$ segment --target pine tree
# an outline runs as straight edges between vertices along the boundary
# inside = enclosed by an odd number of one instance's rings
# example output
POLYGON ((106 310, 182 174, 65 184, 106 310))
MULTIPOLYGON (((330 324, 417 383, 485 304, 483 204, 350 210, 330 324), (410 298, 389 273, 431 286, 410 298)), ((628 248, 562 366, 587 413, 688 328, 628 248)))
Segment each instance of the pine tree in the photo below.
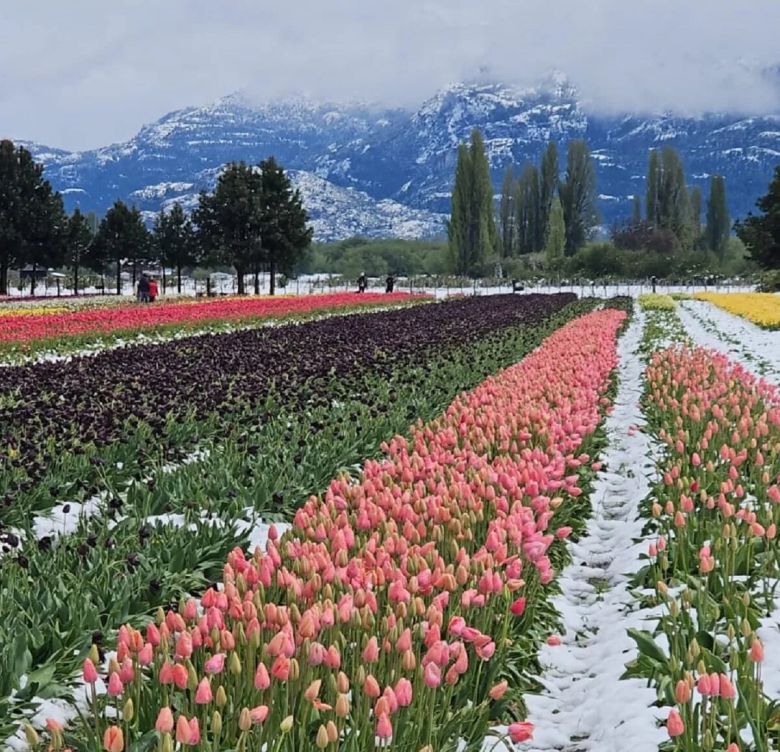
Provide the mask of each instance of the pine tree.
POLYGON ((691 212, 691 222, 693 241, 695 247, 700 240, 702 233, 701 223, 702 203, 702 193, 699 186, 695 186, 690 190, 689 197, 689 201, 691 212))
POLYGON ((472 132, 470 145, 459 147, 452 201, 452 212, 448 230, 450 255, 455 269, 460 274, 476 274, 486 258, 495 252, 498 246, 498 236, 495 223, 493 189, 488 162, 481 134, 476 129, 472 132))
POLYGON ((553 200, 548 219, 548 223, 544 251, 548 265, 553 266, 560 259, 564 257, 566 236, 563 211, 560 199, 556 195, 553 200))
POLYGON ((269 291, 272 296, 275 292, 275 282, 277 270, 290 274, 311 242, 313 232, 307 225, 308 219, 299 190, 293 189, 289 179, 282 167, 272 157, 260 163, 262 199, 261 242, 265 260, 270 271, 270 284, 269 291))
POLYGON ((100 224, 92 246, 90 255, 94 264, 107 263, 115 263, 116 275, 116 288, 118 296, 122 293, 121 276, 122 263, 126 262, 131 263, 133 271, 133 285, 136 283, 138 262, 147 259, 151 244, 151 235, 144 224, 139 210, 135 207, 128 207, 123 201, 116 201, 106 214, 100 224))
POLYGON ((503 182, 499 210, 499 230, 501 242, 501 254, 503 258, 507 258, 512 255, 514 243, 514 179, 512 166, 506 170, 503 182))
POLYGON ((633 197, 632 206, 632 219, 631 224, 636 227, 641 223, 641 200, 640 196, 635 194, 633 197))
POLYGON ((597 223, 596 201, 596 181, 594 168, 586 142, 582 140, 574 140, 569 143, 567 161, 567 168, 565 180, 560 187, 560 195, 566 229, 566 256, 574 255, 585 243, 591 229, 597 223))
POLYGON ((556 143, 551 141, 548 145, 542 158, 539 183, 540 225, 545 232, 549 222, 549 216, 553 200, 557 193, 560 176, 559 171, 558 151, 556 143))
POLYGON ((750 255, 761 267, 769 269, 780 269, 780 164, 775 169, 774 175, 766 194, 757 200, 756 205, 762 214, 757 216, 750 212, 744 221, 738 221, 735 225, 736 233, 745 245, 750 255))
POLYGON ((262 230, 262 179, 259 171, 243 162, 228 164, 220 175, 213 193, 201 192, 198 206, 193 214, 193 221, 196 226, 199 243, 209 260, 234 266, 238 279, 238 294, 245 294, 244 276, 249 270, 257 268, 262 258, 261 234, 262 230))
POLYGON ((80 269, 88 260, 88 253, 94 237, 88 217, 82 214, 79 208, 76 208, 68 220, 65 232, 65 260, 73 275, 73 284, 74 294, 78 295, 80 269))
POLYGON ((718 254, 719 258, 723 260, 730 233, 730 221, 727 208, 725 178, 717 175, 712 177, 709 198, 707 204, 706 218, 705 241, 708 248, 718 254))
POLYGON ((197 239, 192 223, 185 213, 180 203, 175 202, 169 211, 161 210, 155 222, 153 242, 163 266, 163 287, 166 287, 165 269, 166 265, 174 267, 176 271, 177 287, 177 292, 181 294, 182 271, 183 267, 197 262, 197 239))
POLYGON ((0 294, 8 294, 8 272, 10 268, 30 264, 34 267, 58 265, 63 258, 66 217, 60 196, 43 177, 43 167, 35 162, 29 151, 23 147, 16 148, 10 140, 0 140, 0 294))

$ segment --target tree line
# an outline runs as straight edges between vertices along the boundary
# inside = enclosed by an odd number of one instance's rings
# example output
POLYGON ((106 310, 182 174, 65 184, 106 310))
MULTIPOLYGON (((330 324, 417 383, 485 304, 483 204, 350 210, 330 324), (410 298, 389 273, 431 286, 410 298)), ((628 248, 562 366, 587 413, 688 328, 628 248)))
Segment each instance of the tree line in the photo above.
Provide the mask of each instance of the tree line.
POLYGON ((0 142, 0 294, 8 294, 8 270, 31 266, 34 280, 36 269, 69 268, 78 293, 80 273, 85 269, 101 273, 111 267, 115 273, 117 294, 122 292, 122 270, 129 265, 134 285, 143 265, 151 262, 174 268, 177 288, 181 292, 182 268, 197 264, 234 266, 238 276, 238 293, 245 293, 244 274, 254 274, 255 293, 259 293, 259 272, 267 269, 270 273, 270 293, 274 293, 277 272, 290 273, 297 265, 311 241, 312 233, 299 191, 294 189, 284 169, 271 157, 254 166, 241 162, 228 164, 218 178, 214 192, 202 192, 190 217, 178 202, 157 215, 152 229, 147 228, 140 211, 118 199, 99 222, 77 208, 69 215, 65 212, 62 197, 43 176, 43 166, 36 163, 28 150, 5 139, 0 142))
MULTIPOLYGON (((576 265, 571 259, 585 250, 598 224, 596 172, 587 143, 583 139, 568 142, 565 171, 561 178, 557 145, 550 141, 537 164, 529 163, 520 170, 511 166, 505 172, 499 199, 495 202, 490 166, 481 132, 473 130, 469 143, 459 145, 453 190, 451 217, 448 227, 448 245, 452 269, 460 274, 476 275, 489 273, 492 266, 536 253, 548 270, 576 265)), ((725 177, 712 175, 706 204, 699 186, 688 186, 681 158, 674 148, 667 146, 649 152, 643 213, 642 196, 632 196, 631 215, 611 228, 612 248, 622 251, 652 251, 661 254, 686 254, 698 251, 711 251, 722 264, 733 229, 728 212, 725 177)), ((766 250, 768 238, 780 236, 780 226, 773 226, 775 235, 767 230, 770 219, 749 218, 734 228, 758 265, 766 265, 771 253, 766 250)), ((770 199, 761 199, 757 206, 768 216, 770 199)))

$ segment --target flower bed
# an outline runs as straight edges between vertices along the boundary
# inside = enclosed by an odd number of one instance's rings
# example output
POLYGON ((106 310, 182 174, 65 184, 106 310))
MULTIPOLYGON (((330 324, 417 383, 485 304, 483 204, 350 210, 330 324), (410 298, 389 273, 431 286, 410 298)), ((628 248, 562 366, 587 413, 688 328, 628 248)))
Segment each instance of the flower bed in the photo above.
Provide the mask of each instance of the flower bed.
MULTIPOLYGON (((373 750, 376 742, 397 749, 453 750, 460 740, 476 745, 495 720, 512 709, 506 682, 520 671, 512 644, 531 628, 553 574, 550 553, 555 540, 567 537, 566 510, 581 492, 579 476, 591 459, 581 450, 598 425, 615 361, 615 339, 626 313, 605 309, 565 325, 525 360, 457 399, 441 418, 415 428, 409 441, 399 436, 387 443, 385 460, 366 462, 360 479, 338 478, 324 495, 311 498, 295 516, 293 530, 248 558, 238 549, 228 557, 222 590, 211 589, 139 631, 127 627, 120 632, 117 656, 109 666, 107 699, 93 697, 92 720, 77 730, 83 744, 119 751, 132 744, 201 749, 334 749, 373 750)), ((531 725, 518 719, 508 727, 514 741, 530 738, 531 725)), ((95 682, 94 660, 84 665, 86 682, 95 682)))
POLYGON ((656 686, 660 703, 667 705, 668 750, 766 751, 776 749, 778 706, 764 691, 762 671, 763 647, 757 633, 760 617, 771 612, 778 573, 777 525, 780 521, 780 405, 778 391, 712 351, 676 347, 654 354, 647 370, 646 411, 651 429, 662 444, 661 477, 645 507, 654 534, 648 547, 648 562, 636 584, 645 586, 649 605, 660 605, 661 614, 653 632, 633 632, 640 654, 628 667, 628 675, 646 678, 656 686))
POLYGON ((93 307, 62 312, 55 310, 29 312, 21 308, 7 309, 23 315, 4 316, 0 337, 0 347, 23 352, 48 346, 60 339, 76 339, 80 341, 123 334, 132 335, 142 331, 149 332, 174 328, 194 328, 227 322, 247 323, 265 319, 304 315, 318 310, 334 310, 413 302, 413 297, 402 293, 386 295, 375 294, 339 293, 338 294, 302 296, 230 298, 216 300, 163 302, 152 304, 127 304, 93 307))
POLYGON ((380 441, 405 429, 417 416, 428 420, 441 412, 457 393, 521 358, 559 325, 596 305, 567 295, 482 297, 390 312, 371 313, 256 332, 206 337, 157 347, 132 348, 136 357, 122 358, 119 353, 6 370, 8 394, 16 394, 21 415, 9 405, 8 417, 20 431, 26 427, 25 414, 38 429, 20 435, 18 447, 33 441, 42 449, 58 434, 59 452, 42 477, 25 479, 28 491, 9 484, 12 503, 3 509, 6 522, 23 527, 27 534, 22 543, 0 535, 10 552, 0 562, 0 612, 7 614, 0 627, 0 740, 3 736, 3 696, 18 686, 18 673, 32 675, 19 699, 63 693, 93 630, 107 634, 123 622, 178 599, 183 592, 199 592, 218 577, 229 548, 247 543, 254 518, 288 519, 308 494, 325 489, 333 474, 377 453, 380 441), (76 436, 84 436, 85 405, 112 416, 105 396, 112 384, 124 394, 131 388, 138 397, 127 404, 128 416, 117 415, 117 440, 109 446, 96 441, 68 444, 64 427, 72 419, 76 436), (220 411, 191 418, 179 385, 196 379, 192 394, 202 399, 227 378, 231 387, 220 411), (154 419, 154 407, 181 410, 169 433, 125 422, 143 403, 149 406, 140 413, 154 419), (97 508, 95 517, 79 519, 79 500, 97 508), (167 374, 163 380, 139 361, 144 355, 167 374), (35 517, 56 504, 56 517, 50 521, 35 517), (197 440, 197 457, 190 463, 192 446, 181 442, 197 440), (99 489, 105 493, 97 506, 88 501, 99 489), (46 420, 52 404, 57 407, 56 419, 46 420), (39 402, 41 389, 52 397, 39 402), (183 451, 186 464, 174 464, 183 451))
POLYGON ((695 299, 709 302, 733 314, 740 316, 765 329, 780 329, 780 295, 772 293, 699 293, 695 295, 695 299))
POLYGON ((638 301, 643 310, 652 310, 673 311, 676 307, 675 299, 671 295, 652 293, 643 293, 639 295, 638 301))

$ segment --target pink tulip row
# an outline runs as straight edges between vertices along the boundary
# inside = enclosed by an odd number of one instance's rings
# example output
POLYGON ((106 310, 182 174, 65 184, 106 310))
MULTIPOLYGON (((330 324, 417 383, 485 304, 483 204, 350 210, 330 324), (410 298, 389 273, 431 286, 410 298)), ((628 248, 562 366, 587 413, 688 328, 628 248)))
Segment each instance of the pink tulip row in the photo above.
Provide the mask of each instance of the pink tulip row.
POLYGON ((650 510, 659 534, 649 547, 650 571, 665 613, 658 626, 667 638, 671 671, 664 695, 671 706, 666 726, 677 750, 724 749, 731 752, 747 749, 739 731, 748 726, 757 750, 764 750, 772 731, 761 675, 764 650, 755 630, 760 612, 768 607, 760 591, 776 580, 778 573, 777 527, 780 521, 780 395, 775 387, 755 378, 723 356, 707 350, 681 348, 655 354, 646 372, 650 423, 666 448, 662 477, 650 510), (667 586, 686 584, 675 592, 667 586))
MULTIPOLYGON (((128 626, 120 629, 116 656, 98 672, 96 648, 84 664, 84 680, 90 688, 90 720, 74 732, 85 748, 122 752, 150 732, 156 733, 158 749, 372 750, 376 747, 432 751, 484 738, 497 718, 512 714, 514 692, 504 670, 525 657, 515 641, 536 633, 535 613, 554 574, 549 554, 556 541, 569 535, 566 516, 581 493, 580 480, 593 463, 585 450, 609 403, 610 375, 616 364, 616 337, 627 313, 608 308, 577 319, 554 333, 529 357, 456 399, 440 418, 414 427, 408 440, 398 435, 384 446, 385 459, 365 462, 361 478, 337 477, 321 497, 312 497, 297 511, 292 529, 279 538, 272 528, 266 552, 233 550, 224 569, 223 585, 158 616, 141 631, 128 626), (107 682, 107 695, 101 698, 94 690, 99 678, 107 682)), ((517 743, 532 737, 532 724, 519 720, 509 724, 509 736, 517 743)))

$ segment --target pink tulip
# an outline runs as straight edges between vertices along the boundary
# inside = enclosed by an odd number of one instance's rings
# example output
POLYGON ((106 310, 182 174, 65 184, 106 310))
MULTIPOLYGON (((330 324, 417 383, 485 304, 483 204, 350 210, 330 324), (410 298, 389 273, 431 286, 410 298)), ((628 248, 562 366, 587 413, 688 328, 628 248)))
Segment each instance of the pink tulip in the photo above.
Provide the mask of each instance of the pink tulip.
POLYGON ((754 638, 751 644, 751 647, 749 653, 749 658, 751 662, 760 663, 764 661, 764 650, 762 642, 758 638, 754 638))
POLYGON ((98 678, 98 674, 94 664, 91 659, 87 658, 83 664, 83 670, 82 674, 84 682, 90 684, 94 684, 98 678))
POLYGON ((225 653, 217 653, 204 662, 204 669, 206 673, 213 674, 220 674, 223 672, 225 663, 225 653))
POLYGON ((667 730, 670 737, 674 738, 681 735, 685 732, 685 727, 679 712, 675 709, 671 709, 667 721, 667 730))
POLYGON ((411 704, 413 697, 413 690, 411 682, 407 679, 402 677, 398 681, 395 688, 395 695, 399 706, 405 707, 411 704))
POLYGON ((108 687, 108 694, 114 697, 119 696, 124 692, 124 687, 119 675, 115 672, 112 672, 109 678, 108 687))
POLYGON ((260 662, 256 670, 254 678, 254 684, 255 688, 261 691, 266 689, 270 686, 271 680, 265 664, 260 662))
POLYGON ((259 725, 263 723, 267 718, 269 714, 269 707, 265 705, 260 705, 255 707, 250 710, 250 716, 253 723, 259 725))
POLYGON ((509 725, 508 731, 511 741, 515 743, 521 743, 533 739, 533 733, 534 727, 532 723, 528 722, 516 722, 509 725))
POLYGON ((441 683, 441 670, 437 664, 433 663, 430 663, 425 666, 424 673, 424 683, 430 688, 438 687, 441 683))
POLYGON ((506 692, 508 688, 508 684, 507 680, 502 680, 502 681, 493 686, 490 690, 489 693, 490 698, 494 700, 499 700, 503 697, 506 692))
POLYGON ((210 684, 208 679, 204 677, 198 684, 195 695, 195 700, 196 704, 208 704, 212 702, 213 696, 210 684))
POLYGON ((378 642, 376 636, 372 636, 369 640, 363 651, 362 656, 364 662, 369 664, 374 663, 378 660, 379 652, 378 642))
POLYGON ((124 748, 124 741, 122 729, 117 726, 108 726, 104 732, 103 741, 103 748, 108 752, 123 752, 124 748))
POLYGON ((547 639, 547 645, 552 646, 559 646, 561 643, 561 638, 557 635, 550 635, 547 639))
POLYGON ((513 615, 518 617, 522 616, 525 610, 526 606, 526 599, 523 597, 519 597, 510 605, 510 610, 513 615))
POLYGON ((375 734, 379 739, 389 739, 392 737, 393 733, 392 725, 388 714, 382 713, 377 720, 375 734))
POLYGON ((155 725, 155 730, 162 734, 171 733, 174 726, 173 716, 170 707, 166 707, 161 708, 158 714, 155 725))

